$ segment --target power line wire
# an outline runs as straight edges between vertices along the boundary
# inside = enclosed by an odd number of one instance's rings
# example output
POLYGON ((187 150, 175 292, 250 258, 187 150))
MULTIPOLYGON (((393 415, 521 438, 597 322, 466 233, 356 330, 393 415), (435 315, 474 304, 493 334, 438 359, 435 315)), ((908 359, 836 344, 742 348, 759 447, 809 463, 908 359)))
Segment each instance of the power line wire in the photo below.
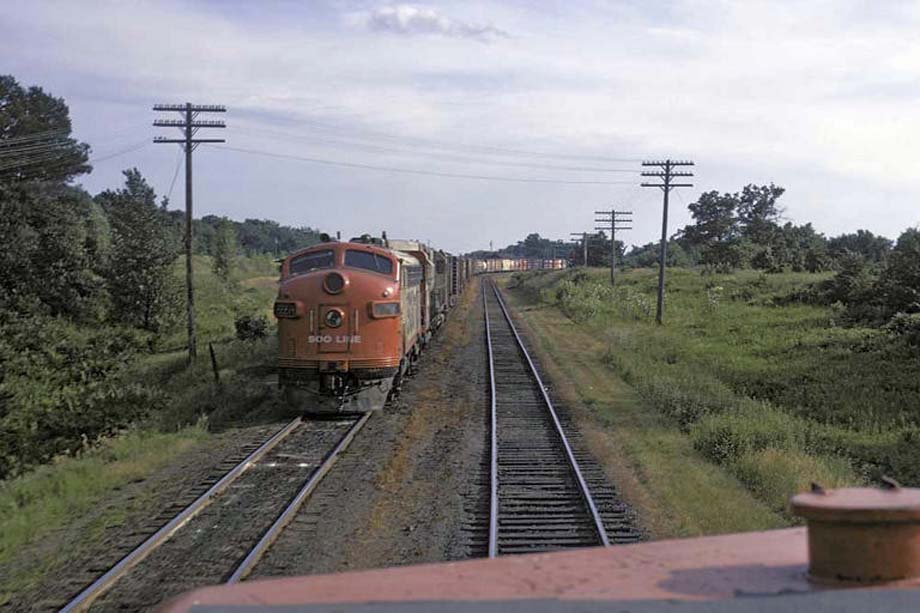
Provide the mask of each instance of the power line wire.
POLYGON ((133 144, 128 147, 106 155, 91 158, 87 161, 90 163, 96 163, 124 155, 146 147, 152 143, 145 138, 144 140, 133 144))
POLYGON ((42 152, 61 148, 71 144, 70 140, 62 140, 60 141, 30 145, 16 148, 4 149, 0 149, 0 158, 5 158, 9 159, 23 156, 27 156, 42 152))
MULTIPOLYGON (((473 145, 461 143, 451 143, 402 135, 398 135, 367 129, 353 129, 352 132, 363 132, 371 135, 375 138, 393 141, 402 141, 403 145, 414 144, 414 146, 423 146, 436 149, 485 152, 494 155, 520 155, 543 158, 603 162, 639 162, 643 159, 639 157, 623 157, 623 158, 566 154, 553 154, 513 148, 508 148, 485 145, 473 145)), ((312 125, 328 132, 343 134, 341 127, 312 120, 303 120, 301 124, 312 125)), ((293 133, 273 131, 277 134, 291 135, 293 133)), ((365 136, 363 140, 369 140, 365 136)))
POLYGON ((19 144, 23 142, 41 140, 55 138, 62 134, 66 135, 68 131, 65 127, 56 129, 33 133, 17 137, 5 138, 0 138, 0 147, 4 147, 19 144))
POLYGON ((57 153, 49 153, 41 155, 37 155, 26 159, 10 161, 0 165, 0 171, 14 170, 49 161, 57 160, 68 156, 70 152, 66 151, 60 151, 57 153))
MULTIPOLYGON (((40 163, 63 159, 69 156, 72 151, 64 150, 55 155, 47 155, 37 156, 23 160, 18 160, 0 165, 0 172, 15 172, 20 169, 40 163)), ((146 139, 125 148, 121 149, 105 155, 89 158, 85 163, 93 164, 124 155, 140 149, 150 144, 146 139)), ((53 168, 69 161, 48 164, 46 168, 53 168)))
POLYGON ((292 134, 252 128, 237 128, 244 132, 272 134, 282 138, 299 141, 318 142, 349 147, 370 153, 401 153, 405 155, 432 157, 464 163, 482 165, 495 165, 528 168, 543 170, 555 170, 581 172, 640 174, 641 170, 636 169, 591 167, 581 166, 568 166, 499 160, 477 159, 468 156, 440 152, 424 151, 415 151, 404 146, 391 146, 369 145, 353 141, 292 134))
POLYGON ((451 178, 529 183, 575 184, 592 185, 634 185, 633 181, 616 181, 572 180, 539 178, 507 177, 422 170, 339 161, 271 152, 228 146, 215 145, 216 149, 232 151, 282 159, 287 159, 331 166, 354 168, 409 174, 451 178))

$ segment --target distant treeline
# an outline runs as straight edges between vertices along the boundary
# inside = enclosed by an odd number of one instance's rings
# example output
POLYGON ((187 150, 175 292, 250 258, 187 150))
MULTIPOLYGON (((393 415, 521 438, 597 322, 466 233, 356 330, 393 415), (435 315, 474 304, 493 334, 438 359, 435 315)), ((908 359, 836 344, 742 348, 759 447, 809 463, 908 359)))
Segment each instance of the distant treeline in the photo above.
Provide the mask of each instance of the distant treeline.
MULTIPOLYGON (((242 222, 229 220, 237 240, 240 254, 247 255, 269 254, 282 256, 297 250, 320 242, 320 231, 307 227, 296 228, 282 225, 272 220, 246 219, 242 222)), ((208 215, 193 221, 193 248, 195 253, 201 255, 215 255, 216 242, 221 224, 227 218, 214 215, 208 215)), ((184 228, 184 211, 169 211, 169 216, 173 225, 181 232, 184 228)))
MULTIPOLYGON (((816 231, 811 223, 800 225, 782 221, 782 211, 777 202, 786 190, 776 185, 760 186, 751 184, 734 193, 706 192, 688 206, 694 222, 675 232, 668 241, 668 266, 700 267, 703 272, 729 272, 736 269, 758 269, 768 273, 837 271, 854 255, 869 266, 881 266, 895 247, 895 241, 863 229, 829 238, 816 231)), ((494 252, 478 251, 471 254, 475 257, 565 258, 573 265, 581 265, 585 261, 581 239, 576 236, 574 241, 555 241, 533 233, 522 240, 494 252)), ((617 261, 625 267, 650 267, 658 264, 661 243, 655 241, 626 249, 622 241, 617 240, 617 261)), ((609 264, 611 240, 604 232, 588 234, 588 264, 596 266, 609 264)))

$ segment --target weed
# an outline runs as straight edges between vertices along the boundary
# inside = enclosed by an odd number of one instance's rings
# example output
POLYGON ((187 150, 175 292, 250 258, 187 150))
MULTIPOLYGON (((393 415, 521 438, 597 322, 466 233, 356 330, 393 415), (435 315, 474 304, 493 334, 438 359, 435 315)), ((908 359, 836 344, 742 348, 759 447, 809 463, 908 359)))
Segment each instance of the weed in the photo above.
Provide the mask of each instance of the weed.
POLYGON ((746 453, 731 465, 732 472, 759 498, 765 502, 772 511, 788 513, 788 501, 793 495, 808 489, 811 482, 818 483, 827 488, 834 488, 855 484, 851 468, 845 460, 835 457, 817 457, 808 455, 802 452, 768 447, 760 450, 746 453))

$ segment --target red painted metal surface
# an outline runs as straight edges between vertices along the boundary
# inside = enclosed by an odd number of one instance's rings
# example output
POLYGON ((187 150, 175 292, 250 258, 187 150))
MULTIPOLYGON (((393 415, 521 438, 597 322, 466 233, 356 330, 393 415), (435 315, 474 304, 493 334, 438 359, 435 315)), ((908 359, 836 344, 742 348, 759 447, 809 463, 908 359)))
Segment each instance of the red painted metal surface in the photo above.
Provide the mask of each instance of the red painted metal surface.
POLYGON ((352 362, 360 364, 367 362, 378 368, 398 366, 404 350, 401 343, 399 318, 373 318, 370 305, 376 301, 400 301, 400 286, 396 275, 398 266, 390 251, 370 245, 351 243, 329 243, 315 246, 292 255, 283 262, 278 302, 296 302, 298 318, 279 318, 279 343, 282 367, 324 370, 327 364, 332 363, 339 371, 348 371, 354 366, 352 362), (368 252, 393 260, 393 274, 385 275, 343 265, 346 250, 368 252), (289 275, 290 261, 309 252, 332 251, 335 265, 300 275, 289 275), (345 285, 338 293, 332 294, 325 289, 326 278, 333 273, 344 279, 345 285), (339 311, 342 324, 334 328, 325 323, 328 311, 339 311))
MULTIPOLYGON (((315 576, 255 581, 227 587, 210 587, 193 591, 167 605, 169 611, 186 611, 194 605, 292 605, 310 603, 408 602, 417 601, 476 601, 538 599, 627 601, 644 600, 722 600, 754 595, 807 592, 828 588, 807 581, 807 541, 804 527, 774 531, 654 542, 560 553, 541 554, 315 576)), ((900 588, 920 588, 920 580, 887 585, 900 588)))

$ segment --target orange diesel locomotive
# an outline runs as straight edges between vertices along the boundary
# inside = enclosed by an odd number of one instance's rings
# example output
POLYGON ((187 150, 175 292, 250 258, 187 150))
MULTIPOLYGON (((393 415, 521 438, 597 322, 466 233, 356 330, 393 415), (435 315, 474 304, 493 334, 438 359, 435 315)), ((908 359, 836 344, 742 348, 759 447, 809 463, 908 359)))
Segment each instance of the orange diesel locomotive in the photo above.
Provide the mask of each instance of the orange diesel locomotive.
MULTIPOLYGON (((289 402, 317 413, 345 413, 364 412, 380 408, 443 319, 440 302, 435 295, 436 288, 443 286, 436 277, 434 261, 428 248, 418 242, 377 239, 365 236, 345 243, 326 242, 297 252, 282 260, 281 282, 274 310, 279 325, 279 381, 289 402)), ((439 266, 437 270, 449 275, 455 267, 439 266)), ((463 287, 448 280, 447 287, 463 287)))

